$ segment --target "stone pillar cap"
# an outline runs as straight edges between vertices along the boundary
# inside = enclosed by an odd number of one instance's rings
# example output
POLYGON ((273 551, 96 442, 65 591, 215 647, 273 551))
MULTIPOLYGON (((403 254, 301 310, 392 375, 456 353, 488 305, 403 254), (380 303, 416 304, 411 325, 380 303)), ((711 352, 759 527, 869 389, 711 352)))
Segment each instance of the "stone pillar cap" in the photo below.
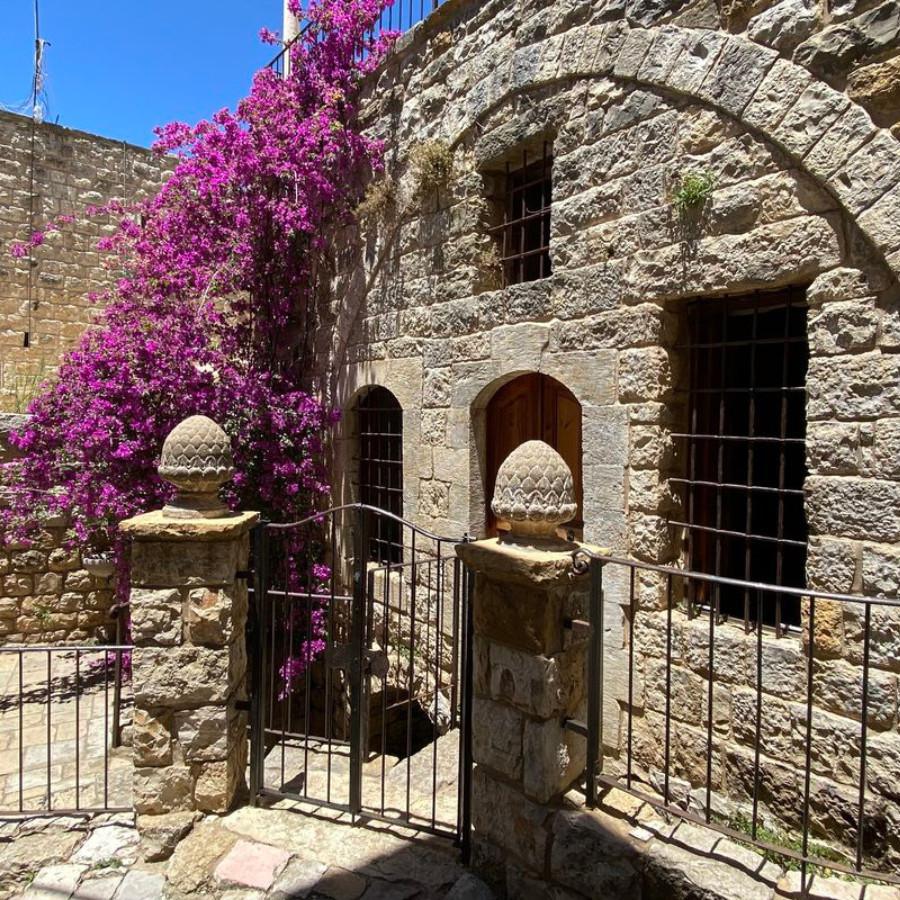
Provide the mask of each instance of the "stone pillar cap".
POLYGON ((229 515, 229 509, 219 500, 218 489, 234 476, 234 467, 230 440, 221 427, 207 416, 195 415, 184 420, 173 429, 164 442, 158 471, 161 477, 178 488, 176 498, 163 509, 164 516, 171 518, 216 518, 229 515))
POLYGON ((542 440, 531 440, 522 444, 511 453, 499 468, 491 508, 497 518, 509 522, 512 538, 552 540, 558 526, 572 519, 577 511, 573 476, 569 467, 559 453, 542 440))

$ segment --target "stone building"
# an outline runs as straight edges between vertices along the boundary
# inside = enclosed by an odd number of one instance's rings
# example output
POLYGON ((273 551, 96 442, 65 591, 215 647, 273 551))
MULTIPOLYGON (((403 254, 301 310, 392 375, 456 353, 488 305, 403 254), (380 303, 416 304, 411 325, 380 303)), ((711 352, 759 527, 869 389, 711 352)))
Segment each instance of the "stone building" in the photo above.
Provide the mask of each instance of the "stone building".
MULTIPOLYGON (((108 285, 113 274, 104 268, 95 242, 112 227, 108 217, 85 217, 86 207, 116 199, 126 203, 156 193, 171 165, 143 148, 46 123, 37 125, 30 118, 0 111, 0 466, 11 456, 6 433, 21 424, 21 415, 41 382, 52 375, 63 352, 79 338, 98 310, 92 294, 108 285), (9 252, 12 241, 26 241, 33 231, 60 215, 73 215, 74 221, 36 247, 29 258, 15 260, 9 252)), ((107 579, 94 577, 82 567, 81 552, 66 548, 65 522, 48 521, 36 546, 29 548, 4 546, 0 552, 0 644, 76 641, 107 636, 114 594, 107 579)))
MULTIPOLYGON (((318 333, 319 390, 345 413, 333 460, 339 499, 372 501, 443 535, 490 535, 497 527, 488 509, 497 467, 512 447, 538 437, 557 447, 575 473, 581 506, 569 530, 626 558, 796 588, 895 597, 900 589, 900 309, 899 3, 769 3, 449 0, 407 36, 369 86, 362 110, 367 129, 386 143, 387 173, 368 190, 361 229, 346 232, 334 293, 318 333)), ((711 778, 714 791, 741 803, 752 781, 758 652, 762 659, 761 763, 765 802, 779 822, 795 827, 801 814, 808 602, 787 594, 764 605, 735 589, 695 587, 689 597, 674 596, 672 672, 673 772, 696 788, 711 778), (715 673, 710 691, 709 630, 714 633, 715 673), (713 697, 712 740, 706 730, 708 696, 713 697)), ((660 770, 664 720, 667 598, 665 576, 640 572, 631 608, 627 570, 610 567, 604 595, 607 659, 603 736, 611 757, 623 754, 627 713, 633 712, 635 756, 649 781, 660 770), (633 646, 636 676, 629 708, 626 666, 633 646)), ((862 605, 818 603, 811 822, 818 835, 850 842, 859 769, 862 605)), ((898 859, 900 617, 877 606, 872 612, 867 829, 879 857, 898 859)))
POLYGON ((74 343, 91 321, 97 307, 90 294, 102 290, 111 278, 96 247, 97 241, 112 225, 107 217, 85 217, 85 208, 115 199, 127 203, 156 193, 171 165, 151 153, 148 149, 47 123, 35 124, 31 118, 0 111, 0 331, 0 409, 21 413, 39 381, 53 373, 62 352, 74 343), (35 249, 29 259, 13 259, 8 250, 13 241, 26 241, 33 231, 60 215, 73 215, 75 220, 35 249))

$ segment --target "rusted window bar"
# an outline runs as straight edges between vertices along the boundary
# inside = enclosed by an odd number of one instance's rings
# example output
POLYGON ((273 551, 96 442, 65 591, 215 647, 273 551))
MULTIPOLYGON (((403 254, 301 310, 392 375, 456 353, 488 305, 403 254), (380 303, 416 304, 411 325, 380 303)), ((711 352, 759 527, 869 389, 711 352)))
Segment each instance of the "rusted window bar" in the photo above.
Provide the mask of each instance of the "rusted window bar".
MULTIPOLYGON (((357 406, 359 446, 359 496, 362 504, 383 509, 397 517, 403 516, 403 496, 402 409, 392 393, 381 387, 374 387, 361 397, 357 406)), ((401 563, 402 557, 401 527, 396 520, 385 516, 375 516, 367 553, 370 559, 379 563, 401 563)))
POLYGON ((501 262, 505 284, 510 285, 544 278, 552 272, 549 250, 550 216, 552 201, 552 152, 548 142, 544 142, 540 158, 531 160, 526 147, 522 152, 521 168, 515 170, 508 161, 505 168, 505 196, 503 200, 502 223, 488 230, 498 242, 501 249, 501 262))
MULTIPOLYGON (((589 806, 599 803, 598 787, 620 788, 665 813, 701 825, 737 840, 798 862, 801 870, 801 891, 807 890, 812 868, 826 868, 836 872, 900 885, 900 874, 893 870, 879 870, 866 866, 866 827, 865 816, 872 610, 875 606, 900 612, 900 599, 820 591, 751 581, 598 554, 582 549, 572 554, 577 571, 591 570, 589 607, 591 614, 588 662, 588 727, 572 720, 565 723, 571 731, 588 737, 585 790, 589 806), (755 616, 761 621, 764 603, 780 596, 807 601, 809 639, 805 648, 804 754, 797 766, 797 805, 769 808, 769 815, 791 814, 802 804, 800 835, 786 834, 784 845, 761 839, 763 747, 763 628, 755 629, 755 703, 753 749, 753 783, 745 788, 753 812, 748 835, 714 812, 712 755, 713 749, 714 657, 716 638, 722 628, 711 606, 706 609, 710 616, 706 730, 709 750, 703 786, 706 802, 703 813, 690 810, 689 798, 677 797, 669 790, 672 777, 687 777, 669 751, 679 700, 673 696, 671 671, 674 662, 671 644, 676 603, 672 585, 676 580, 683 584, 703 583, 713 588, 736 587, 755 596, 755 616), (642 783, 633 766, 631 736, 635 712, 633 696, 629 688, 627 764, 621 774, 605 773, 603 768, 604 755, 598 724, 602 712, 604 684, 598 663, 604 656, 604 631, 598 611, 602 608, 603 570, 628 567, 628 605, 631 616, 630 639, 633 644, 637 617, 656 613, 634 607, 634 585, 637 572, 660 573, 666 578, 666 684, 662 786, 655 788, 642 783), (856 832, 847 830, 844 836, 828 835, 846 847, 846 862, 818 857, 811 841, 812 776, 816 681, 823 673, 816 665, 816 605, 823 601, 864 607, 860 717, 860 761, 855 810, 847 810, 856 832)), ((628 650, 629 686, 634 678, 635 658, 628 650)), ((640 760, 642 766, 653 765, 652 761, 640 760)), ((731 739, 722 736, 723 746, 731 739)), ((728 794, 733 801, 742 798, 728 794)))
MULTIPOLYGON (((756 293, 749 298, 725 298, 691 303, 688 316, 688 342, 680 346, 689 353, 688 431, 674 433, 675 438, 686 441, 688 476, 670 479, 684 489, 687 521, 670 523, 686 530, 688 563, 692 569, 802 587, 807 534, 803 512, 805 467, 796 453, 804 446, 806 351, 805 300, 802 290, 791 289, 769 294, 756 293), (757 366, 758 355, 780 348, 778 365, 757 366), (726 503, 726 491, 738 495, 726 503)), ((712 602, 718 615, 742 616, 746 630, 755 626, 749 594, 690 584, 686 604, 691 615, 712 602)), ((786 609, 779 596, 768 611, 778 636, 800 620, 796 602, 786 609)))

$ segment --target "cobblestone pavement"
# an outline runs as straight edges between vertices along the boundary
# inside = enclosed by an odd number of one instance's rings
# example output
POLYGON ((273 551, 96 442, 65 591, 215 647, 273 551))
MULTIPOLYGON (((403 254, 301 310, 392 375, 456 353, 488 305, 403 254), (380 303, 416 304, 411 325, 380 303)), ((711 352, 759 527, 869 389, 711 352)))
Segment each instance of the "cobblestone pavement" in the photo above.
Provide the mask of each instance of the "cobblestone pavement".
MULTIPOLYGON (((110 807, 115 808, 131 806, 131 749, 110 747, 114 705, 113 665, 106 665, 105 654, 94 650, 75 651, 60 647, 47 652, 27 649, 0 652, 0 811, 110 807)), ((127 708, 128 685, 123 686, 126 701, 122 719, 131 715, 127 708)))
POLYGON ((224 817, 200 818, 167 861, 153 863, 142 860, 144 852, 132 816, 107 814, 87 818, 63 817, 0 825, 0 900, 178 900, 203 897, 213 900, 250 900, 300 898, 343 900, 427 900, 434 897, 455 900, 490 900, 492 893, 460 864, 458 850, 448 841, 381 824, 351 824, 347 816, 319 810, 310 814, 285 803, 269 809, 244 807, 224 817))

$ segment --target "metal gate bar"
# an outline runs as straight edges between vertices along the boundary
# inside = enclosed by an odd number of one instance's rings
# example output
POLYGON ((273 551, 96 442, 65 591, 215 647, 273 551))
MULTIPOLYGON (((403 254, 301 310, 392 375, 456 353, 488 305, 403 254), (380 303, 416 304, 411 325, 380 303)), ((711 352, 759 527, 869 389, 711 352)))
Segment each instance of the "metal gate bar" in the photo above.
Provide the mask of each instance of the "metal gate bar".
POLYGON ((248 644, 251 660, 251 803, 266 797, 288 798, 350 813, 355 818, 376 819, 455 839, 468 852, 471 693, 471 576, 455 555, 457 540, 433 534, 382 509, 351 503, 290 524, 261 523, 253 533, 254 585, 248 644), (370 534, 398 534, 392 553, 372 562, 369 556, 370 534), (452 751, 451 778, 438 772, 452 751))

